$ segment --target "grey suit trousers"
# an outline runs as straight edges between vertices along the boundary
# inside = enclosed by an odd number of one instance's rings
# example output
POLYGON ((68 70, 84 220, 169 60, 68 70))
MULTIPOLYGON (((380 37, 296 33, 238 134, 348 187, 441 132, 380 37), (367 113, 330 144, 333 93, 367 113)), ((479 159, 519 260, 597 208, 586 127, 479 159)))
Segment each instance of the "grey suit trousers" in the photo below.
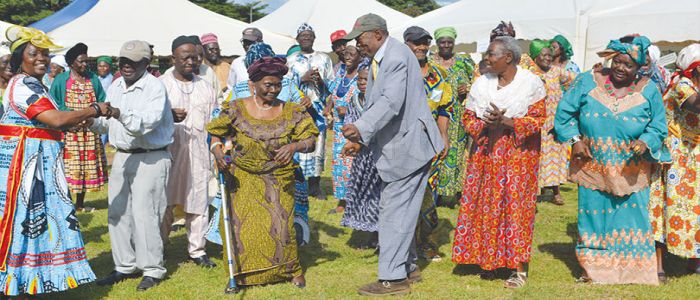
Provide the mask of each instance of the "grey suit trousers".
POLYGON ((156 151, 148 153, 134 154, 116 153, 109 179, 108 202, 108 227, 111 241, 112 253, 116 271, 127 274, 135 273, 139 269, 143 270, 143 275, 162 279, 166 274, 163 257, 163 242, 160 231, 160 226, 166 209, 167 201, 165 190, 171 166, 171 154, 166 151, 156 151))
POLYGON ((383 280, 396 280, 406 278, 408 273, 412 270, 416 257, 415 232, 419 214, 428 180, 429 162, 407 177, 394 182, 384 183, 379 204, 379 222, 378 226, 379 244, 380 249, 378 279, 383 280))

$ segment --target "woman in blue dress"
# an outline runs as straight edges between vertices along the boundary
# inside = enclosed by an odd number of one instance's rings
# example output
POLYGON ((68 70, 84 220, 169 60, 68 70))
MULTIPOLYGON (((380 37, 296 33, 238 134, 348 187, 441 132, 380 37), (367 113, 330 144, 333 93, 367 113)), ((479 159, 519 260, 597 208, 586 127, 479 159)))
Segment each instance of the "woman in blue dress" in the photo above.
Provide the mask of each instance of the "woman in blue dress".
POLYGON ((3 97, 5 113, 0 120, 0 180, 6 182, 0 186, 0 286, 5 296, 32 295, 66 290, 92 281, 96 278, 88 263, 77 219, 67 186, 62 157, 63 130, 80 124, 90 118, 110 115, 111 110, 108 103, 97 103, 85 109, 67 112, 58 111, 56 103, 51 99, 47 88, 41 81, 49 63, 49 49, 59 48, 42 32, 35 29, 13 26, 7 30, 6 35, 11 43, 11 68, 16 75, 11 79, 3 97))
POLYGON ((650 197, 650 183, 653 164, 670 160, 670 155, 662 142, 667 134, 665 111, 661 95, 655 85, 645 77, 638 77, 638 71, 645 63, 648 39, 638 37, 628 43, 613 39, 599 55, 612 60, 610 68, 583 73, 577 77, 572 87, 564 96, 558 107, 555 119, 555 130, 559 141, 572 144, 572 159, 570 165, 570 179, 578 185, 578 243, 575 254, 585 272, 579 281, 610 284, 658 284, 654 239, 647 209, 650 197))
POLYGON ((346 124, 345 120, 348 113, 348 108, 351 104, 352 100, 359 92, 357 85, 357 74, 362 58, 359 49, 353 46, 348 46, 344 52, 344 61, 339 68, 334 81, 331 85, 331 91, 333 123, 332 169, 332 181, 334 198, 338 200, 338 205, 329 213, 342 213, 344 209, 348 183, 350 179, 350 172, 353 160, 352 156, 342 156, 341 153, 346 141, 342 133, 342 127, 346 124))

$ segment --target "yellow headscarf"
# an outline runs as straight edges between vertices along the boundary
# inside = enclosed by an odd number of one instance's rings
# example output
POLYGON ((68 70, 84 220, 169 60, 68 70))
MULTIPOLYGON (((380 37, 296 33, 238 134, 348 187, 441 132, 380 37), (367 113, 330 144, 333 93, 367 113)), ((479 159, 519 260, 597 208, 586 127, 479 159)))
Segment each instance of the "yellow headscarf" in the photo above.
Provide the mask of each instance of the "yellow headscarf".
POLYGON ((24 27, 15 25, 8 28, 5 33, 7 40, 11 42, 10 50, 12 53, 16 49, 21 45, 28 42, 37 47, 51 50, 63 48, 62 46, 58 46, 51 41, 50 37, 43 32, 37 29, 24 27))

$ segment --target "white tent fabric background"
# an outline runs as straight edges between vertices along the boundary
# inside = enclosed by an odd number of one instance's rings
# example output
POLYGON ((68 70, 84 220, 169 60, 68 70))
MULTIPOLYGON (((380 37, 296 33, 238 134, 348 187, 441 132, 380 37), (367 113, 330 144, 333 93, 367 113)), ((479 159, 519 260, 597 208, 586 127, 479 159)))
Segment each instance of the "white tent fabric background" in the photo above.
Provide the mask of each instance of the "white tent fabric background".
MULTIPOLYGON (((137 39, 147 41, 154 45, 155 55, 171 55, 171 42, 179 35, 199 35, 210 32, 215 33, 219 38, 219 43, 224 55, 234 54, 241 55, 244 51, 240 42, 241 33, 249 24, 212 12, 186 0, 101 0, 97 5, 80 17, 54 30, 49 33, 60 46, 69 47, 79 42, 89 45, 89 56, 108 55, 117 55, 122 44, 127 41, 137 39)), ((264 40, 277 51, 285 51, 294 43, 293 39, 262 29, 264 40)))
POLYGON ((589 17, 585 42, 585 61, 584 66, 590 67, 601 59, 597 57, 596 52, 603 50, 611 39, 618 38, 626 34, 637 33, 647 36, 653 42, 663 41, 678 42, 689 40, 700 40, 700 0, 643 0, 639 1, 629 1, 627 5, 593 13, 589 17))
POLYGON ((298 27, 305 22, 313 27, 316 35, 315 50, 331 52, 330 34, 340 28, 349 32, 352 28, 356 19, 361 16, 370 12, 381 16, 385 18, 389 27, 410 22, 411 17, 388 7, 374 0, 290 0, 276 10, 264 17, 252 23, 252 25, 294 38, 298 27))
POLYGON ((491 30, 502 20, 513 22, 518 39, 550 38, 558 34, 564 35, 573 45, 575 54, 573 60, 583 66, 589 67, 599 61, 595 53, 603 49, 609 40, 631 33, 639 33, 647 36, 654 42, 661 40, 675 42, 700 39, 700 0, 677 0, 673 1, 653 0, 530 0, 526 1, 494 0, 487 1, 473 0, 463 0, 417 17, 401 25, 390 28, 390 34, 400 38, 404 30, 410 26, 420 26, 432 33, 437 28, 445 26, 454 26, 458 32, 457 43, 472 43, 488 38, 491 30))
MULTIPOLYGON (((0 38, 4 43, 5 41, 5 33, 7 29, 8 28, 14 25, 15 24, 7 23, 9 22, 0 21, 0 38)), ((0 55, 10 54, 9 53, 9 46, 3 43, 0 47, 0 55)))

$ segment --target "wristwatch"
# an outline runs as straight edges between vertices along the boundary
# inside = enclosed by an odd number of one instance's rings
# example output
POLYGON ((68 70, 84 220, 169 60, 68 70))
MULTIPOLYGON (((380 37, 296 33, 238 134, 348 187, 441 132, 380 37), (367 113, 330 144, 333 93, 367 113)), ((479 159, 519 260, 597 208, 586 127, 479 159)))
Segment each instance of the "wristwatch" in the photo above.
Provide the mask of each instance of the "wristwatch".
POLYGON ((575 135, 577 136, 574 136, 569 140, 566 142, 571 146, 572 146, 576 143, 580 141, 581 141, 581 139, 579 135, 575 135))

